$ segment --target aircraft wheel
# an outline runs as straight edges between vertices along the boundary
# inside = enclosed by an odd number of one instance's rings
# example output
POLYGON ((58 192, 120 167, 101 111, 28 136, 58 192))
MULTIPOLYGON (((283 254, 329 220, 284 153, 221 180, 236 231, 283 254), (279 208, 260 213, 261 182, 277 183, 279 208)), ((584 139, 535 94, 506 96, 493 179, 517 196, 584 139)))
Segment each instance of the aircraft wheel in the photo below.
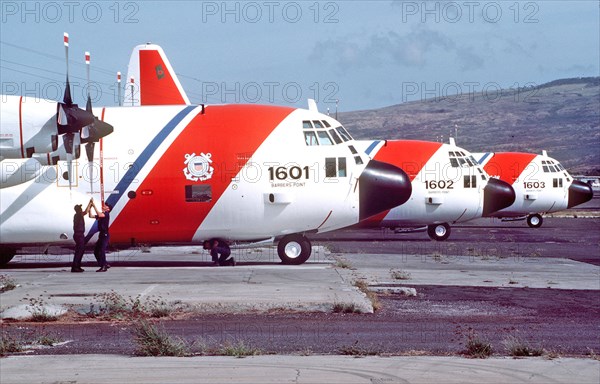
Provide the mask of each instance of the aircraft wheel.
POLYGON ((0 266, 3 266, 7 264, 12 260, 16 253, 15 249, 1 247, 0 250, 0 266))
POLYGON ((527 217, 527 223, 529 227, 534 228, 538 228, 542 226, 543 220, 542 216, 538 214, 532 214, 527 217))
POLYGON ((428 225, 427 230, 429 237, 433 240, 440 241, 444 241, 449 237, 451 232, 449 224, 445 223, 437 224, 428 225))
POLYGON ((309 240, 304 236, 296 234, 291 235, 287 235, 280 240, 278 244, 278 254, 283 263, 283 264, 294 265, 298 265, 302 264, 308 260, 312 251, 312 246, 309 240))

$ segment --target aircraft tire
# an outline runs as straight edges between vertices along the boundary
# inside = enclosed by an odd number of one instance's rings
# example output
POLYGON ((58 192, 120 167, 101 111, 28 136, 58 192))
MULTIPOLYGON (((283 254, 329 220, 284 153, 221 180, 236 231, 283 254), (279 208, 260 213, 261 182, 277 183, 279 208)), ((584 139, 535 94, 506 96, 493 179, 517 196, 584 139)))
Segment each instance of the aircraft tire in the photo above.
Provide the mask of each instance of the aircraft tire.
POLYGON ((446 223, 441 223, 437 224, 428 225, 427 230, 428 236, 429 234, 430 239, 438 241, 443 241, 447 239, 450 235, 451 231, 450 229, 450 225, 446 223))
POLYGON ((0 247, 0 266, 3 266, 7 264, 12 260, 16 253, 15 249, 9 248, 0 247))
POLYGON ((543 223, 543 219, 541 215, 537 214, 527 215, 527 223, 530 228, 537 228, 541 227, 543 223))
POLYGON ((278 254, 283 264, 292 265, 298 265, 302 264, 308 260, 312 251, 312 246, 309 240, 305 236, 297 234, 284 236, 278 243, 278 254))

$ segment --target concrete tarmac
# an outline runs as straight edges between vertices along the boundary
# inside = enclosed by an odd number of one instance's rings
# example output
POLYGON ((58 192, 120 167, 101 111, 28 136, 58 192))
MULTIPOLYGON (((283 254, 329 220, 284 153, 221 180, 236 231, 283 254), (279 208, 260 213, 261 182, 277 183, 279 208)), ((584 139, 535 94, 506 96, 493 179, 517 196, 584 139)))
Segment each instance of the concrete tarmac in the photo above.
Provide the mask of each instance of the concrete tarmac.
POLYGON ((359 358, 339 356, 257 356, 240 359, 231 357, 156 358, 129 357, 110 355, 81 355, 77 356, 14 356, 0 360, 0 382, 10 384, 55 383, 127 383, 131 384, 174 383, 314 383, 343 384, 366 383, 370 384, 431 383, 460 384, 501 383, 517 383, 540 384, 563 383, 596 384, 600 381, 600 362, 589 359, 558 359, 528 358, 524 359, 496 358, 483 360, 452 357, 371 357, 359 358))
MULTIPOLYGON (((335 304, 343 303, 358 306, 366 313, 372 310, 370 302, 352 283, 360 278, 374 287, 409 285, 419 290, 419 285, 435 285, 489 287, 516 287, 600 290, 600 266, 564 258, 524 257, 507 254, 460 255, 452 256, 429 253, 425 256, 398 254, 364 253, 331 253, 320 247, 315 247, 315 253, 309 262, 300 266, 281 266, 273 248, 233 251, 238 263, 237 267, 212 267, 208 256, 194 248, 178 248, 158 247, 147 253, 136 251, 121 251, 108 255, 113 268, 105 273, 96 273, 94 264, 86 254, 85 273, 70 273, 70 255, 26 255, 18 257, 0 272, 16 283, 17 287, 0 295, 1 318, 20 318, 29 316, 28 299, 41 298, 46 306, 58 312, 70 308, 84 310, 97 301, 99 294, 113 292, 129 298, 159 298, 182 305, 192 312, 242 313, 284 310, 330 312, 335 304), (403 281, 393 277, 395 271, 407 272, 409 278, 403 281)), ((376 357, 356 358, 344 356, 258 356, 241 359, 226 357, 148 358, 107 355, 20 355, 0 359, 0 383, 45 383, 68 382, 78 383, 123 382, 136 383, 195 382, 262 383, 266 382, 327 383, 507 383, 600 383, 600 362, 592 359, 495 358, 480 360, 457 357, 376 357)))

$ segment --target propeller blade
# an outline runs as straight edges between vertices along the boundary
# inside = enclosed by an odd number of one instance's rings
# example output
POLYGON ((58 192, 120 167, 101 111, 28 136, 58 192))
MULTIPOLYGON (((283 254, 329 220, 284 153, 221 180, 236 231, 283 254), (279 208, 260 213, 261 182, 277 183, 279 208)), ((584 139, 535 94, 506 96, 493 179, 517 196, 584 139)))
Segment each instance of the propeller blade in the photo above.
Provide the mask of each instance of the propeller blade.
POLYGON ((118 105, 121 106, 122 106, 121 95, 121 72, 117 72, 117 79, 118 97, 118 105))
POLYGON ((66 66, 66 85, 64 94, 63 99, 64 105, 65 103, 68 107, 69 106, 73 104, 71 95, 69 79, 69 56, 68 58, 69 50, 69 37, 68 33, 64 32, 64 37, 63 39, 65 48, 66 66))
POLYGON ((74 137, 73 133, 68 132, 63 135, 63 140, 65 149, 67 154, 73 154, 74 137))
POLYGON ((85 145, 86 154, 89 164, 89 176, 88 174, 90 185, 90 192, 93 196, 93 172, 94 170, 92 164, 93 166, 93 160, 95 144, 94 142, 90 142, 85 145))
POLYGON ((65 46, 66 68, 66 85, 62 104, 59 102, 57 106, 57 124, 58 134, 73 133, 79 132, 84 126, 92 124, 94 121, 94 117, 91 111, 85 111, 81 109, 75 104, 73 102, 71 94, 69 78, 69 60, 68 56, 69 52, 69 35, 65 31, 63 41, 65 46))

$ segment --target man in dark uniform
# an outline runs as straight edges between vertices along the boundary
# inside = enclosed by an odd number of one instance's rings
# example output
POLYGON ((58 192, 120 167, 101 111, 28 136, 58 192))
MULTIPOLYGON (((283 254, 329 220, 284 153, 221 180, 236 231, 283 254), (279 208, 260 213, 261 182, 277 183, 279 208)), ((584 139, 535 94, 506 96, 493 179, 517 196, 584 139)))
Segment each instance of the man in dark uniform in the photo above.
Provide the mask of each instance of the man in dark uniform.
POLYGON ((226 265, 234 266, 236 265, 234 257, 229 258, 231 254, 230 248, 226 242, 218 239, 205 240, 202 247, 206 250, 210 250, 213 262, 221 266, 228 266, 226 265))
POLYGON ((106 261, 106 250, 108 246, 109 238, 109 232, 110 212, 112 208, 109 204, 102 204, 102 211, 97 213, 96 217, 98 226, 99 236, 94 249, 94 254, 100 267, 96 272, 106 272, 110 266, 106 261))
POLYGON ((72 264, 71 272, 84 272, 84 269, 81 268, 81 263, 82 259, 85 249, 85 222, 84 217, 88 212, 92 203, 91 199, 85 210, 82 210, 82 205, 78 204, 74 206, 75 214, 73 220, 73 232, 74 230, 73 238, 75 242, 75 247, 74 256, 72 264))

